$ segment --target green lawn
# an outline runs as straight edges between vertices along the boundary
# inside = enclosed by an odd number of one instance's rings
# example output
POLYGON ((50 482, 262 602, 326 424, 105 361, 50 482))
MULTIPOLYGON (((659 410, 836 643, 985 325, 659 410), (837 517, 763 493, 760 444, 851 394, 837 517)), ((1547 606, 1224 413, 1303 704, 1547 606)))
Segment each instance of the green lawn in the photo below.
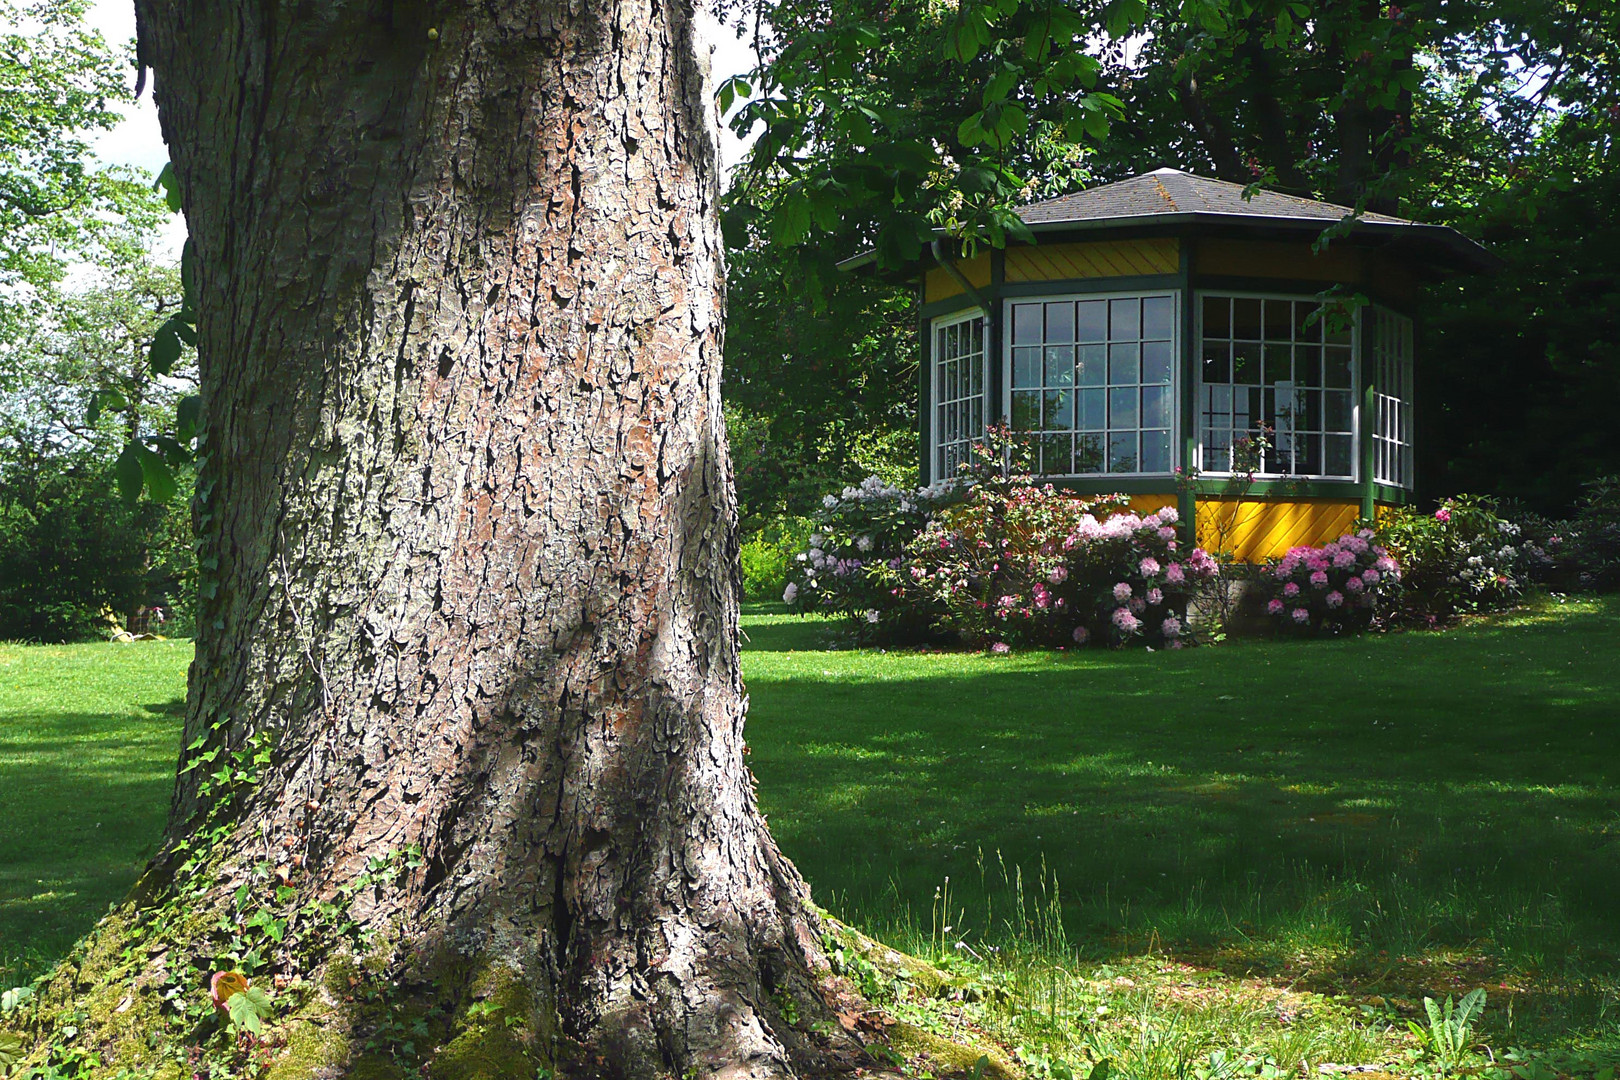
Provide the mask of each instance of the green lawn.
MULTIPOLYGON (((1341 642, 1244 642, 1173 653, 1099 652, 1002 656, 825 650, 823 624, 757 608, 745 617, 752 762, 773 830, 825 906, 900 946, 933 955, 984 955, 989 945, 1045 957, 1039 978, 1020 968, 1021 993, 1040 983, 1048 1006, 1000 1019, 1007 1041, 1035 1039, 1123 976, 1158 1017, 1191 1015, 1187 987, 1225 986, 1226 1013, 1204 1003, 1205 1044, 1262 1016, 1267 1033, 1243 1037, 1268 1048, 1306 1028, 1277 1019, 1279 988, 1410 1010, 1419 995, 1488 986, 1493 1002, 1488 1024, 1505 1043, 1620 1045, 1620 601, 1569 603, 1440 634, 1414 633, 1341 642), (1020 875, 1027 918, 1016 917, 1020 875)), ((37 972, 128 886, 163 823, 188 649, 182 644, 0 649, 0 984, 37 972)), ((1382 1052, 1353 1042, 1358 1025, 1339 1017, 1331 1047, 1299 1050, 1306 1060, 1349 1060, 1382 1052)))
POLYGON ((1244 642, 1176 653, 952 654, 817 652, 817 628, 785 614, 748 619, 751 759, 775 833, 827 906, 897 942, 927 942, 934 891, 950 876, 953 924, 995 940, 1019 867, 1030 893, 1043 868, 1061 887, 1065 927, 1082 954, 1101 961, 1149 951, 1316 990, 1402 997, 1484 985, 1515 1000, 1515 1034, 1547 1040, 1577 1031, 1620 1037, 1620 602, 1539 611, 1443 634, 1413 633, 1335 642, 1244 642))
POLYGON ((167 800, 178 756, 186 670, 192 651, 189 641, 52 647, 0 646, 0 985, 11 986, 63 953, 115 901, 122 897, 153 852, 165 819, 167 800))

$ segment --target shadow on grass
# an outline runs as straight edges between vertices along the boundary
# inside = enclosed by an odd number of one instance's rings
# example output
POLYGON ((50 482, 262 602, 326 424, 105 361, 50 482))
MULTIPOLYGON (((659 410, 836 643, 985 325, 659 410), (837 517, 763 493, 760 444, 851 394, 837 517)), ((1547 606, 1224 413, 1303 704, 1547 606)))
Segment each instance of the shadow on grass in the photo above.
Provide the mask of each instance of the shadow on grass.
POLYGON ((1613 998, 1620 941, 1620 768, 1620 620, 1613 604, 1564 619, 1342 642, 1247 644, 1169 654, 1107 653, 989 657, 843 653, 749 657, 751 762, 777 839, 829 903, 879 931, 929 923, 931 897, 948 875, 961 907, 949 919, 991 939, 1002 931, 1008 901, 997 861, 1034 876, 1042 866, 1061 884, 1065 925, 1085 953, 1101 958, 1159 948, 1239 974, 1277 975, 1325 992, 1442 993, 1484 983, 1522 995, 1521 1022, 1613 998))

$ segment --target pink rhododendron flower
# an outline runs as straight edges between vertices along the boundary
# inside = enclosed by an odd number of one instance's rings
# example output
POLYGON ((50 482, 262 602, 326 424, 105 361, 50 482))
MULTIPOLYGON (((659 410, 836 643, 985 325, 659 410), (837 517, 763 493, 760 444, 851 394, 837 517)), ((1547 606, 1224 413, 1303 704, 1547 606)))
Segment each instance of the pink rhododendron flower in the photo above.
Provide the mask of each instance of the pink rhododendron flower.
POLYGON ((1310 584, 1315 588, 1325 588, 1328 583, 1328 577, 1325 570, 1317 569, 1310 574, 1310 584))
POLYGON ((1158 531, 1158 535, 1162 540, 1173 541, 1177 538, 1175 529, 1168 526, 1161 526, 1158 531))
POLYGON ((1369 568, 1361 574, 1361 579, 1368 585, 1376 584, 1380 579, 1381 575, 1377 569, 1369 568))
POLYGON ((1069 575, 1069 571, 1065 566, 1059 565, 1050 571, 1048 575, 1048 580, 1053 584, 1060 584, 1064 582, 1069 575))
POLYGON ((1451 513, 1449 508, 1442 507, 1435 512, 1434 519, 1442 523, 1449 523, 1451 519, 1451 513))
POLYGON ((1387 574, 1397 570, 1397 565, 1394 559, 1387 555, 1382 555, 1374 562, 1374 568, 1381 573, 1387 574))
POLYGON ((1178 637, 1181 631, 1181 625, 1179 621, 1176 617, 1172 616, 1165 619, 1161 626, 1161 631, 1164 637, 1172 639, 1178 637))
POLYGON ((1332 561, 1335 568, 1344 569, 1354 566, 1356 562, 1355 554, 1347 550, 1341 550, 1338 554, 1334 556, 1332 561))
POLYGON ((1289 582, 1284 586, 1283 593, 1284 596, 1291 599, 1299 594, 1300 588, 1298 584, 1294 582, 1289 582))
POLYGON ((1140 622, 1128 608, 1121 607, 1112 614, 1112 622, 1119 630, 1127 634, 1136 632, 1140 626, 1140 622))
POLYGON ((1161 589, 1155 587, 1149 589, 1146 595, 1147 603, 1152 606, 1157 606, 1162 604, 1164 599, 1163 593, 1161 589))
POLYGON ((1156 576, 1161 570, 1160 564, 1153 557, 1149 556, 1140 560, 1138 568, 1142 576, 1150 578, 1156 576))
POLYGON ((1345 588, 1349 593, 1354 594, 1362 592, 1364 586, 1362 578, 1353 576, 1348 578, 1345 584, 1345 588))
POLYGON ((1123 582, 1119 582, 1112 588, 1112 594, 1116 601, 1122 604, 1129 600, 1132 595, 1132 589, 1129 583, 1123 582))
POLYGON ((1142 598, 1134 597, 1128 601, 1128 607, 1131 612, 1138 615, 1142 614, 1145 610, 1147 605, 1142 598))
POLYGON ((1085 626, 1076 626, 1073 631, 1072 638, 1078 644, 1085 644, 1089 638, 1089 632, 1085 626))
POLYGON ((991 652, 997 654, 1006 654, 1010 652, 1010 647, 1007 643, 997 641, 991 647, 991 652))
POLYGON ((1167 583, 1173 586, 1183 584, 1185 580, 1185 573, 1179 563, 1172 563, 1166 568, 1165 575, 1167 583))
POLYGON ((1336 590, 1328 593, 1324 600, 1330 609, 1338 609, 1344 602, 1344 594, 1336 590))
POLYGON ((998 606, 1006 608, 1013 608, 1017 606, 1018 600, 1017 596, 1007 595, 999 598, 997 602, 998 606))
POLYGON ((1272 599, 1267 606, 1268 613, 1272 615, 1279 615, 1284 611, 1285 605, 1281 599, 1272 599))
POLYGON ((1308 622, 1310 617, 1308 610, 1304 608, 1295 608, 1291 613, 1291 617, 1296 624, 1302 625, 1308 622))

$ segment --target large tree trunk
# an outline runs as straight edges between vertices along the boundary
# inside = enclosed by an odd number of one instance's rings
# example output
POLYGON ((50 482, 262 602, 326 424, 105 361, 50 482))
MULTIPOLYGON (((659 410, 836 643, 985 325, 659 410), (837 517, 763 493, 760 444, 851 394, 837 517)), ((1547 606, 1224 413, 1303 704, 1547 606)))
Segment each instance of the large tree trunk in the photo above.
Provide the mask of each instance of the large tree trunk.
MULTIPOLYGON (((826 1071, 848 1050, 804 1031, 827 1012, 818 924, 803 883, 763 826, 743 759, 734 500, 719 399, 723 273, 713 112, 688 0, 496 0, 478 5, 376 0, 138 0, 140 34, 196 247, 205 443, 197 506, 205 584, 185 727, 192 754, 274 742, 267 774, 231 804, 220 864, 242 866, 267 855, 305 892, 335 896, 374 859, 419 847, 423 863, 395 889, 360 893, 352 915, 388 946, 390 978, 424 988, 471 964, 498 964, 561 1029, 547 1057, 563 1075, 775 1077, 826 1071)), ((178 844, 218 806, 201 769, 180 775, 170 837, 178 844)))

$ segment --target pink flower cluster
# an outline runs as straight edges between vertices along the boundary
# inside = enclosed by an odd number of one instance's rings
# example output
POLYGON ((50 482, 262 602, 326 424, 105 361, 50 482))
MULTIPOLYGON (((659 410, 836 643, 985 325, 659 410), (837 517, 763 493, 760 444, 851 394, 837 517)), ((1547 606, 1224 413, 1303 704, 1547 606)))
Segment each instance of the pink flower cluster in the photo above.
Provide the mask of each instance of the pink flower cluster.
POLYGON ((1261 578, 1262 584, 1271 594, 1266 611, 1301 628, 1312 627, 1333 632, 1366 628, 1376 615, 1379 603, 1400 579, 1399 567, 1386 549, 1375 543, 1372 530, 1363 529, 1319 547, 1303 546, 1291 548, 1284 556, 1268 564, 1261 578))

